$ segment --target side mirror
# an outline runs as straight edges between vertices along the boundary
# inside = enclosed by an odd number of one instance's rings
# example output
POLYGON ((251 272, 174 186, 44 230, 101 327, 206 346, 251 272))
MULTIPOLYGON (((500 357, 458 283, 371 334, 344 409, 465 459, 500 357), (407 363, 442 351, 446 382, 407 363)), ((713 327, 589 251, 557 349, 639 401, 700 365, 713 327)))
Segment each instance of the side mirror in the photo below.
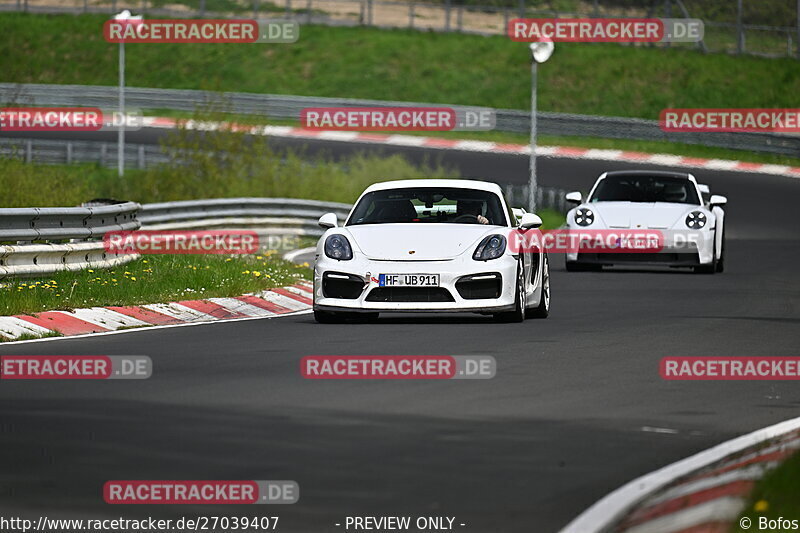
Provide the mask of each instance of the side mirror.
POLYGON ((575 191, 568 193, 565 197, 566 201, 573 203, 578 204, 582 203, 582 195, 579 191, 575 191))
POLYGON ((519 225, 520 229, 526 229, 539 228, 543 223, 540 217, 533 213, 524 213, 521 218, 519 225))
POLYGON ((318 222, 319 226, 326 229, 331 228, 337 227, 337 217, 335 213, 326 213, 319 218, 318 222))
POLYGON ((719 195, 712 195, 709 200, 709 204, 712 208, 717 206, 721 207, 727 204, 727 199, 725 196, 719 195))

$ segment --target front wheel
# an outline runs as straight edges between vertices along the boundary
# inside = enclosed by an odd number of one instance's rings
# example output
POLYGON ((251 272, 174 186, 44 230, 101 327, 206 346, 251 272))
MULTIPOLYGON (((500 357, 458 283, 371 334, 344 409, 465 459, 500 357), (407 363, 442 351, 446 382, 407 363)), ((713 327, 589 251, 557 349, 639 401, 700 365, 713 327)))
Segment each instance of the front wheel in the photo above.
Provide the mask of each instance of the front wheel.
POLYGON ((346 317, 341 313, 330 312, 326 311, 314 310, 314 318, 316 322, 321 323, 327 324, 336 323, 342 323, 346 317))
POLYGON ((515 307, 513 311, 498 313, 494 315, 497 320, 501 322, 521 322, 525 320, 526 314, 527 297, 526 295, 524 279, 524 270, 521 261, 518 266, 517 280, 516 284, 515 307))
POLYGON ((540 303, 537 307, 528 312, 528 316, 532 318, 546 318, 549 316, 550 302, 550 281, 549 260, 547 255, 545 254, 542 268, 541 291, 540 303))

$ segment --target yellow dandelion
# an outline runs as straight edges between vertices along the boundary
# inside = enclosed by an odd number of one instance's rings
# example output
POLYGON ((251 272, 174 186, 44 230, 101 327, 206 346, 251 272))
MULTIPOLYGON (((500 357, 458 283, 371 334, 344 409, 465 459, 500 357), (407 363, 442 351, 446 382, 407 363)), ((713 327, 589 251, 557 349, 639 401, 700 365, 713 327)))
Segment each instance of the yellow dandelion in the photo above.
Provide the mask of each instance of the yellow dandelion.
POLYGON ((763 512, 767 511, 769 507, 769 503, 765 500, 758 500, 754 505, 754 510, 757 512, 763 512))

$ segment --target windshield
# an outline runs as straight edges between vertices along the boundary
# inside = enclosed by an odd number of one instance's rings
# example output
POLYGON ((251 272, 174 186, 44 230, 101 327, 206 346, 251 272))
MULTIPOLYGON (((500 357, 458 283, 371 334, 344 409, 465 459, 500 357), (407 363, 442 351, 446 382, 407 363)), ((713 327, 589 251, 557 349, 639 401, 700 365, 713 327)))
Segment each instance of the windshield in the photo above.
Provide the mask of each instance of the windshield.
POLYGON ((648 203, 661 202, 687 204, 700 204, 694 184, 688 179, 677 177, 647 176, 637 175, 635 176, 608 176, 599 183, 590 200, 592 203, 602 201, 622 201, 648 203))
POLYGON ((346 225, 395 223, 436 223, 479 224, 503 226, 508 225, 500 199, 497 194, 487 191, 457 188, 418 187, 420 188, 403 188, 374 191, 363 196, 357 205, 346 225))

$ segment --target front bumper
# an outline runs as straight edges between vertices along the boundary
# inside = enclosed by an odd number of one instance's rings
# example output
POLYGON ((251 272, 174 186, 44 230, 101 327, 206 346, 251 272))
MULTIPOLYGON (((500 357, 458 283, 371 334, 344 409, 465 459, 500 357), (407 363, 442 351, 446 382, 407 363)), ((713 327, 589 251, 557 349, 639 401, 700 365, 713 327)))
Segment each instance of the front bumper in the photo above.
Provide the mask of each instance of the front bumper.
POLYGON ((566 261, 584 264, 611 265, 642 265, 688 267, 711 264, 714 256, 714 230, 705 231, 664 231, 664 237, 663 248, 657 252, 617 252, 595 253, 574 252, 566 254, 566 261))
POLYGON ((512 310, 515 306, 517 259, 510 255, 489 261, 474 261, 468 253, 450 260, 412 261, 394 261, 372 260, 356 254, 352 260, 339 261, 320 255, 317 259, 314 269, 314 309, 326 311, 375 312, 468 312, 491 313, 512 310), (378 281, 380 274, 439 274, 439 288, 390 288, 380 287, 378 281), (471 285, 472 290, 465 290, 465 281, 469 282, 472 275, 480 278, 471 285), (487 286, 496 279, 497 291, 490 291, 487 286), (493 292, 492 297, 482 298, 487 292, 493 292), (338 280, 333 285, 331 279, 338 280))

